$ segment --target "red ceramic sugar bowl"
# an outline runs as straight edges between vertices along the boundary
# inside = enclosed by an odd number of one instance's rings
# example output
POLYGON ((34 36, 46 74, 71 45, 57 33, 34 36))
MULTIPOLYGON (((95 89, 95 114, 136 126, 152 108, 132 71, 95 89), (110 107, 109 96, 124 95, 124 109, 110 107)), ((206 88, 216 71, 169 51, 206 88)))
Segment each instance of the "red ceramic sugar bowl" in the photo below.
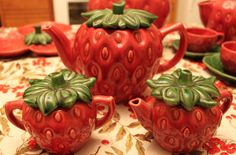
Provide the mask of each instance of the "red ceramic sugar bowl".
POLYGON ((221 47, 220 57, 223 65, 224 70, 228 73, 233 75, 236 76, 236 41, 227 41, 229 42, 224 42, 221 47))
POLYGON ((89 140, 92 130, 101 126, 109 120, 110 120, 114 112, 115 103, 113 97, 109 96, 91 96, 90 89, 95 84, 95 78, 87 78, 81 74, 77 74, 68 70, 63 70, 63 71, 50 74, 43 80, 34 80, 30 82, 30 87, 25 90, 23 100, 12 101, 5 104, 5 109, 7 117, 15 126, 24 130, 27 130, 35 140, 40 147, 51 153, 60 154, 69 154, 77 151, 89 140), (108 109, 104 115, 97 117, 97 107, 100 105, 104 105, 108 109), (18 109, 22 111, 22 120, 17 118, 14 114, 14 110, 18 109))
POLYGON ((81 25, 76 35, 73 45, 62 32, 54 26, 50 26, 44 30, 52 37, 58 50, 59 55, 65 66, 74 71, 83 73, 87 76, 92 76, 96 77, 97 81, 93 89, 93 94, 104 94, 114 96, 117 102, 128 101, 128 100, 137 96, 141 96, 146 88, 145 81, 153 76, 154 74, 162 72, 171 68, 177 64, 185 54, 187 42, 186 31, 183 25, 179 23, 160 29, 160 30, 152 23, 157 17, 150 13, 143 10, 131 9, 124 10, 125 4, 123 0, 122 3, 114 3, 112 10, 108 9, 102 10, 95 10, 81 14, 88 19, 87 22, 81 25), (180 35, 180 47, 174 56, 168 60, 164 61, 164 63, 159 63, 163 55, 163 48, 162 41, 167 34, 178 31, 180 35))
POLYGON ((190 27, 185 29, 187 30, 187 36, 188 40, 187 49, 192 52, 209 52, 213 50, 216 46, 221 44, 224 40, 224 34, 220 32, 218 32, 208 28, 190 27))
POLYGON ((152 88, 151 95, 144 100, 140 98, 137 98, 130 101, 129 104, 134 111, 142 125, 148 130, 153 133, 155 139, 160 146, 166 150, 175 153, 189 153, 203 149, 202 148, 203 144, 209 141, 216 131, 220 124, 223 115, 229 108, 232 102, 232 94, 226 90, 219 91, 214 85, 215 79, 214 77, 206 78, 198 76, 194 76, 189 70, 183 70, 179 69, 171 74, 164 74, 159 78, 155 80, 148 80, 147 84, 152 88))

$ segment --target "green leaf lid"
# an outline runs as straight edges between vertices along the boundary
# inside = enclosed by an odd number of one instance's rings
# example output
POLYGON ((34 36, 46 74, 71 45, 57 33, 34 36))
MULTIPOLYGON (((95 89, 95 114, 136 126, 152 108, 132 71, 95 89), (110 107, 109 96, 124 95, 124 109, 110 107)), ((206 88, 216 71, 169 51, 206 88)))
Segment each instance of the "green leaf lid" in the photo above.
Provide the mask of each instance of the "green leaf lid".
POLYGON ((96 10, 80 14, 84 17, 88 19, 86 23, 87 27, 103 28, 118 29, 134 29, 145 28, 149 28, 152 23, 156 20, 157 16, 153 14, 143 10, 133 9, 124 9, 125 7, 125 2, 123 1, 120 3, 113 3, 113 9, 96 10))
POLYGON ((24 40, 26 45, 46 45, 51 43, 52 41, 52 39, 47 33, 43 32, 42 33, 41 26, 38 25, 33 28, 35 28, 35 32, 29 33, 31 34, 26 35, 24 40))
POLYGON ((180 105, 186 109, 186 110, 190 111, 192 110, 194 106, 198 106, 206 108, 210 108, 217 105, 218 103, 214 99, 219 96, 220 96, 220 94, 218 90, 214 85, 214 83, 216 79, 215 77, 206 78, 199 76, 193 76, 191 72, 188 70, 184 70, 178 69, 171 74, 164 74, 159 78, 156 80, 147 80, 147 84, 152 90, 151 95, 157 98, 162 100, 167 104, 171 106, 178 106, 180 105))
POLYGON ((90 89, 94 84, 96 80, 94 77, 88 78, 87 78, 83 75, 67 70, 63 70, 60 72, 55 72, 48 75, 42 80, 31 80, 30 83, 30 87, 26 89, 23 96, 25 103, 34 108, 39 108, 40 111, 45 115, 47 115, 53 111, 58 108, 69 108, 73 106, 77 101, 81 101, 86 103, 90 103, 92 98, 90 93, 90 89))

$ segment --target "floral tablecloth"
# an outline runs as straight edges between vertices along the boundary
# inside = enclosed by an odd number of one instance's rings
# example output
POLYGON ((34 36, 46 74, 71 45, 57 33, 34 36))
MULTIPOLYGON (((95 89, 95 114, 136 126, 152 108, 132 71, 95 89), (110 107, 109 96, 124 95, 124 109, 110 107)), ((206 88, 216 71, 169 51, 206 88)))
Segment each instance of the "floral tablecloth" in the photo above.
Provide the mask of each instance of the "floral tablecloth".
MULTIPOLYGON (((19 99, 21 98, 24 91, 28 85, 28 79, 42 78, 49 73, 61 70, 64 66, 58 57, 46 57, 34 56, 29 54, 20 57, 8 59, 0 59, 0 155, 23 155, 21 154, 35 155, 39 154, 44 155, 49 154, 39 148, 26 132, 13 126, 7 119, 3 108, 4 104, 8 101, 19 99)), ((89 142, 78 152, 74 154, 79 155, 170 155, 171 153, 165 151, 159 147, 157 143, 153 139, 152 134, 146 131, 140 124, 128 106, 121 104, 116 106, 116 113, 111 121, 101 128, 94 131, 89 142)), ((202 154, 218 154, 223 155, 236 154, 236 104, 233 104, 228 112, 224 116, 221 125, 217 131, 216 135, 204 147, 202 154)), ((171 72, 177 68, 182 68, 191 70, 196 75, 201 75, 207 77, 212 74, 206 70, 208 69, 200 62, 197 62, 186 59, 182 59, 175 67, 167 72, 171 72)), ((222 81, 217 81, 217 85, 222 88, 226 88, 232 91, 235 101, 236 95, 236 89, 225 85, 222 81)), ((170 58, 173 54, 172 50, 168 48, 164 48, 164 58, 170 58)))

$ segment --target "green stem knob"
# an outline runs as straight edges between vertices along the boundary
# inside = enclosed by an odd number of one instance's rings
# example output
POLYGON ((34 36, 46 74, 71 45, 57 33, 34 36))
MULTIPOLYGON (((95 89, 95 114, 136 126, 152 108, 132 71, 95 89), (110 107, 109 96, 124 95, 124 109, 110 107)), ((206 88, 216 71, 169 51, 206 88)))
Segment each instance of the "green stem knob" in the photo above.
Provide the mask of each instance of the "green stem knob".
POLYGON ((42 26, 38 25, 34 27, 35 29, 35 33, 38 34, 42 33, 41 28, 41 27, 42 26))
POLYGON ((60 72, 58 73, 53 73, 51 77, 52 82, 52 86, 55 88, 60 88, 65 86, 66 84, 66 80, 65 82, 64 75, 60 72))
POLYGON ((180 73, 179 80, 178 78, 178 83, 181 85, 192 85, 193 83, 192 77, 192 73, 190 71, 186 70, 182 70, 180 73))
POLYGON ((124 12, 125 5, 125 1, 120 2, 122 3, 113 3, 113 8, 112 11, 113 9, 113 14, 123 14, 124 12))

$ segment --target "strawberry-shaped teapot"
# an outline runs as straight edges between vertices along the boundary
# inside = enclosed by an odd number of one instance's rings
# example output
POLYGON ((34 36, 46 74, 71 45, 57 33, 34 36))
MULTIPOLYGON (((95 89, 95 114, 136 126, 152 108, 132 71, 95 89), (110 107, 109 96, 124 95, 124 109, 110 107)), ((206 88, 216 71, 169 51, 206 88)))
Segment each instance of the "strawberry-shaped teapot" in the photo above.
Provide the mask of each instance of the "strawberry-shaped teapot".
POLYGON ((144 100, 137 98, 130 101, 129 104, 136 114, 138 119, 145 128, 153 133, 155 139, 161 147, 171 152, 178 153, 190 153, 198 150, 202 148, 203 144, 209 140, 215 132, 221 121, 223 115, 230 107, 232 100, 232 94, 225 90, 221 92, 214 86, 215 78, 205 78, 197 76, 193 76, 190 71, 178 69, 173 74, 163 74, 158 80, 148 80, 147 83, 152 89, 151 93, 152 97, 148 97, 144 100))
POLYGON ((11 101, 4 105, 8 119, 17 127, 28 131, 32 137, 41 148, 46 150, 51 153, 60 154, 70 154, 77 151, 89 140, 92 130, 101 126, 111 118, 114 112, 115 103, 113 97, 109 96, 91 96, 90 89, 95 84, 95 78, 87 78, 81 74, 77 74, 68 70, 65 70, 49 74, 44 80, 32 80, 30 83, 30 87, 25 90, 23 100, 11 101), (97 110, 100 105, 105 105, 108 110, 103 116, 97 115, 97 110), (17 118, 14 114, 14 110, 18 109, 22 111, 22 120, 17 118))
POLYGON ((92 76, 96 77, 97 81, 93 90, 93 94, 102 94, 114 96, 118 102, 130 99, 136 96, 141 96, 146 87, 145 81, 156 73, 164 71, 174 66, 184 55, 186 48, 186 32, 184 26, 180 23, 158 30, 152 23, 156 18, 156 16, 143 10, 131 9, 124 10, 125 4, 124 2, 118 4, 116 3, 113 4, 113 10, 108 9, 102 10, 97 10, 81 14, 88 19, 87 22, 81 25, 76 35, 74 44, 71 44, 63 33, 53 25, 44 29, 53 39, 63 62, 66 66, 74 71, 83 73, 87 76, 92 76), (163 53, 162 39, 168 34, 175 31, 179 31, 181 37, 180 46, 174 57, 170 60, 160 64, 160 60, 163 53))
MULTIPOLYGON (((170 4, 169 0, 125 0, 127 5, 126 4, 126 8, 132 8, 145 10, 154 14, 159 18, 153 22, 159 28, 161 28, 163 25, 169 13, 170 9, 170 4)), ((115 2, 120 2, 123 0, 89 0, 88 5, 88 9, 91 10, 99 9, 112 8, 112 3, 115 2)))
POLYGON ((225 40, 236 40, 236 13, 235 15, 236 9, 236 1, 234 0, 206 0, 199 3, 200 16, 203 24, 207 27, 213 29, 217 31, 222 32, 225 34, 225 40))

